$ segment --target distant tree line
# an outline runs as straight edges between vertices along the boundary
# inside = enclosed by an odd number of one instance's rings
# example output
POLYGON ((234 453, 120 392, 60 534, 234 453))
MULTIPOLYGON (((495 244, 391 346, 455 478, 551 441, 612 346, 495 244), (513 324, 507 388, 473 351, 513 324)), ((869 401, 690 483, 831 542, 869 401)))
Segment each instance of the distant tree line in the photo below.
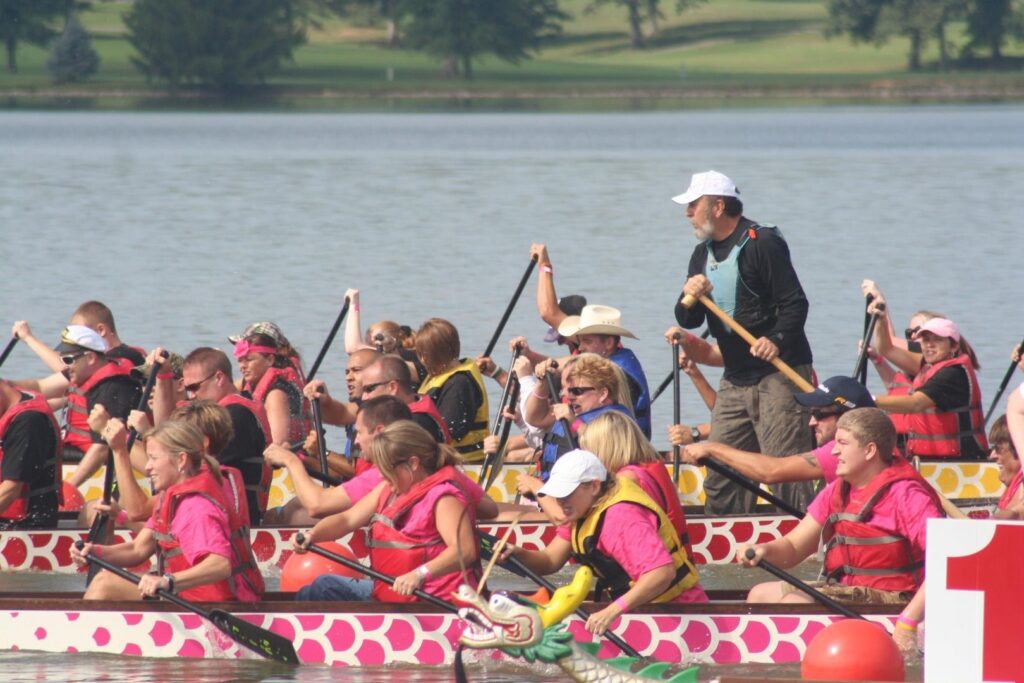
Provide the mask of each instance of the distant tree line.
MULTIPOLYGON (((515 64, 532 56, 544 42, 560 35, 567 17, 556 0, 135 0, 123 18, 134 50, 133 63, 150 80, 176 87, 197 85, 230 92, 261 84, 291 58, 295 49, 306 41, 308 29, 324 16, 368 12, 387 23, 387 45, 416 49, 437 56, 446 75, 472 79, 475 61, 487 54, 515 64)), ((1024 0, 825 0, 828 11, 827 34, 848 36, 855 42, 881 44, 896 36, 909 39, 908 69, 922 68, 922 52, 932 40, 938 45, 940 68, 945 69, 955 61, 972 63, 980 52, 995 66, 1004 61, 1003 50, 1011 40, 1024 40, 1024 0), (967 39, 955 55, 946 33, 952 22, 965 26, 967 39)), ((16 49, 19 42, 52 48, 47 64, 56 83, 79 81, 94 73, 100 60, 75 15, 89 0, 0 0, 0 40, 4 47, 8 72, 17 71, 16 49), (64 17, 64 31, 55 30, 64 17)), ((623 8, 632 48, 641 49, 659 33, 659 25, 669 4, 677 14, 705 0, 590 0, 585 11, 593 11, 604 4, 623 8)))

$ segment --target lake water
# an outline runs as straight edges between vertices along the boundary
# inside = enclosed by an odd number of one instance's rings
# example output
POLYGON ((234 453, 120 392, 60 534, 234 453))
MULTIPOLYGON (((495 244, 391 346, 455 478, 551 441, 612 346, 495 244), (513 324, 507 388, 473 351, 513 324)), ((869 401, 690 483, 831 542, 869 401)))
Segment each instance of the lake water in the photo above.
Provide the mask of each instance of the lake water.
MULTIPOLYGON (((886 293, 899 330, 916 308, 934 308, 954 318, 979 353, 986 409, 1006 369, 1010 349, 1024 334, 1020 303, 1022 238, 1018 201, 1024 194, 1024 107, 1002 106, 794 109, 574 115, 497 114, 357 115, 0 112, 0 249, 6 286, 0 305, 0 326, 26 318, 41 337, 54 341, 77 303, 94 297, 110 305, 126 342, 185 352, 198 345, 220 345, 252 320, 275 319, 308 360, 315 357, 349 287, 361 288, 363 324, 387 317, 415 327, 429 316, 447 317, 459 327, 465 356, 483 350, 527 263, 530 242, 548 243, 559 293, 584 293, 590 301, 620 307, 653 388, 671 367, 663 339, 695 240, 681 208, 669 201, 696 171, 711 168, 730 174, 742 188, 748 217, 782 226, 812 308, 807 327, 820 377, 850 373, 862 324, 861 279, 874 278, 886 293)), ((532 280, 503 335, 524 334, 542 351, 544 327, 536 315, 532 280)), ((43 368, 27 348, 15 350, 1 372, 8 377, 38 376, 43 368)), ((339 337, 320 374, 342 395, 344 355, 339 337)), ((683 419, 694 424, 708 417, 694 391, 683 386, 683 419)), ((655 443, 663 447, 672 403, 665 397, 655 405, 655 443)), ((67 681, 67 658, 44 658, 60 663, 37 677, 67 681)), ((224 672, 198 667, 180 678, 210 678, 224 672)), ((90 680, 107 666, 82 667, 80 680, 90 680)), ((151 680, 144 666, 122 680, 151 680)), ((28 655, 18 655, 18 668, 40 666, 28 655)), ((259 680, 259 675, 237 671, 238 680, 259 680)), ((501 346, 496 359, 507 366, 508 352, 501 346)))

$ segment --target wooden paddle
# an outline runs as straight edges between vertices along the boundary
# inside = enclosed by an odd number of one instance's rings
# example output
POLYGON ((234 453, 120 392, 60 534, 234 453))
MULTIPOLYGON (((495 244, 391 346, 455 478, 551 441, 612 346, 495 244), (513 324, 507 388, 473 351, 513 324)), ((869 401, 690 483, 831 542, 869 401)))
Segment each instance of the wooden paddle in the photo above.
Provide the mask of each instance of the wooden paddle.
POLYGON ((19 340, 17 336, 12 336, 8 343, 0 354, 0 366, 2 366, 16 345, 19 340))
MULTIPOLYGON (((754 346, 757 341, 747 330, 713 302, 707 295, 703 295, 697 299, 688 294, 682 298, 682 305, 686 308, 691 308, 698 300, 712 313, 750 345, 754 346)), ((775 357, 769 362, 779 371, 798 387, 803 392, 813 392, 815 388, 779 357, 775 357)))
MULTIPOLYGON (((1013 375, 1015 368, 1018 364, 1012 360, 1003 378, 996 395, 990 406, 988 411, 984 417, 984 425, 987 425, 1009 382, 1013 375)), ((1024 354, 1024 338, 1018 346, 1018 355, 1024 354)), ((0 358, 0 363, 2 363, 2 358, 0 358)))
MULTIPOLYGON (((673 425, 681 425, 680 382, 679 351, 680 338, 677 334, 673 336, 670 348, 672 356, 673 400, 673 425)), ((673 480, 678 486, 681 468, 681 446, 675 443, 672 448, 673 452, 673 480)))
POLYGON ((493 351, 501 334, 527 283, 537 262, 537 257, 533 256, 530 261, 498 325, 483 354, 483 356, 489 357, 493 351))
MULTIPOLYGON (((268 659, 289 664, 300 664, 292 642, 280 635, 262 628, 220 609, 206 609, 169 591, 157 589, 158 596, 206 619, 239 644, 268 659)), ((90 553, 86 557, 90 565, 105 569, 133 584, 138 584, 141 577, 90 553)), ((75 546, 80 550, 84 547, 85 543, 78 539, 75 546)))
MULTIPOLYGON (((762 558, 756 565, 787 583, 795 587, 822 604, 837 613, 850 618, 864 620, 864 616, 843 605, 799 579, 762 558)), ((753 548, 748 548, 746 554, 747 560, 753 560, 757 554, 753 548)))
MULTIPOLYGON (((375 580, 390 586, 394 584, 395 578, 382 573, 359 562, 327 550, 311 543, 307 551, 361 573, 375 580)), ((417 598, 453 613, 458 613, 458 608, 453 604, 420 589, 414 589, 413 593, 417 598)), ((300 532, 296 536, 297 542, 301 544, 305 541, 304 534, 300 532)))
MULTIPOLYGON (((111 501, 118 498, 116 486, 114 456, 113 450, 108 448, 108 457, 104 479, 102 501, 104 505, 109 505, 111 501)), ((109 539, 111 519, 105 514, 96 513, 88 537, 90 543, 99 543, 109 539)), ((142 395, 135 410, 143 411, 147 409, 149 398, 151 394, 161 367, 155 362, 150 370, 142 395)), ((133 428, 129 428, 126 449, 130 453, 138 437, 137 431, 133 428)), ((91 584, 96 572, 95 568, 91 566, 87 575, 87 585, 91 584)), ((161 358, 166 359, 170 354, 165 350, 160 353, 161 358)))
MULTIPOLYGON (((505 562, 498 563, 504 568, 522 577, 529 579, 539 586, 543 587, 553 594, 557 588, 552 582, 539 575, 513 556, 509 556, 505 562)), ((494 536, 477 530, 481 541, 481 553, 485 559, 491 559, 493 550, 500 540, 494 536)), ((639 653, 620 637, 610 630, 606 630, 604 636, 627 655, 633 657, 641 657, 639 653)), ((573 613, 585 621, 589 618, 590 614, 579 606, 573 613)))

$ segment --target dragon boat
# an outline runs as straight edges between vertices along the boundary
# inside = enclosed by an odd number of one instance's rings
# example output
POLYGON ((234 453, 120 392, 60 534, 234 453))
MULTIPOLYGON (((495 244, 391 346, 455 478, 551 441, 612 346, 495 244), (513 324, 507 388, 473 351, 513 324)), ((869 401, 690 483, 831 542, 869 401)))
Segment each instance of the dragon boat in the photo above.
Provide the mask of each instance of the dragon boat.
MULTIPOLYGON (((234 642, 201 617, 162 601, 100 603, 81 600, 78 593, 0 593, 0 648, 8 650, 99 653, 166 658, 249 658, 258 656, 234 642)), ((233 603, 215 605, 244 620, 291 640, 301 663, 340 666, 379 666, 403 663, 434 666, 453 665, 458 641, 467 631, 467 622, 455 614, 424 604, 336 603, 299 603, 282 594, 269 594, 263 602, 251 604, 233 603)), ((837 618, 816 605, 746 605, 740 592, 711 592, 711 604, 647 606, 623 616, 613 630, 645 657, 671 664, 792 663, 800 660, 813 636, 837 618)), ((505 613, 503 620, 490 616, 489 632, 501 634, 503 646, 516 647, 525 616, 505 613)), ((891 629, 900 607, 881 607, 864 614, 891 629)), ((576 643, 592 641, 579 619, 570 618, 564 628, 576 643)), ((622 654, 604 639, 600 645, 582 646, 601 661, 622 654)), ((485 662, 508 657, 500 650, 491 650, 478 656, 485 662)), ((536 612, 536 608, 516 603, 522 609, 536 612)), ((478 607, 482 614, 488 614, 488 607, 478 607)), ((583 609, 601 609, 595 603, 583 609)))

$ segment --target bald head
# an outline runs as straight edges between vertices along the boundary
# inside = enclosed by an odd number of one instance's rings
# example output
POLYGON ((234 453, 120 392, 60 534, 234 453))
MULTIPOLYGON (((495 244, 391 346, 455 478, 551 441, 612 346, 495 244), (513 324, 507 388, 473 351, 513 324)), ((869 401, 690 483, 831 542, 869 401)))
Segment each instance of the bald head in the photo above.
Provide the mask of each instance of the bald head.
POLYGON ((346 368, 346 381, 350 399, 353 400, 361 399, 362 395, 362 377, 364 369, 375 361, 381 354, 373 349, 360 349, 350 354, 346 368))

